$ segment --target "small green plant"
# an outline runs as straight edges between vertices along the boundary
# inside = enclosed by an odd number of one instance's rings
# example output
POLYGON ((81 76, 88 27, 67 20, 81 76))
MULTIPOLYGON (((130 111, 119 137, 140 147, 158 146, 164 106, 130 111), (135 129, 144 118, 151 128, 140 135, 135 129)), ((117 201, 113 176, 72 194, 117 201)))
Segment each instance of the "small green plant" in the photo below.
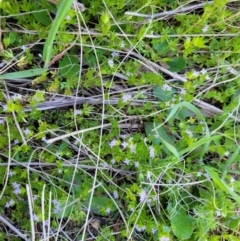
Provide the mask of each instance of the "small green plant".
POLYGON ((227 1, 200 2, 174 1, 113 1, 109 0, 88 2, 43 0, 38 2, 20 1, 13 3, 4 0, 0 2, 1 20, 0 53, 0 136, 0 186, 0 221, 6 226, 0 225, 0 238, 11 240, 138 240, 161 241, 194 240, 239 240, 240 171, 239 166, 239 70, 238 8, 240 3, 227 1))

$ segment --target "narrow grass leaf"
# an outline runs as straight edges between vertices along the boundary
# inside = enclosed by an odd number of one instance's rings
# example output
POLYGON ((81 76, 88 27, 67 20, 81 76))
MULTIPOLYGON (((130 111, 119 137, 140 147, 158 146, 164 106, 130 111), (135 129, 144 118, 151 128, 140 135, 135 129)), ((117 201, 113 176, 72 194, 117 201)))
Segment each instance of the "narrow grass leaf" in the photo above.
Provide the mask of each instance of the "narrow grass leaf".
POLYGON ((162 138, 160 136, 159 138, 161 141, 170 152, 176 157, 178 158, 176 159, 179 159, 179 155, 177 149, 162 138))
POLYGON ((200 120, 204 121, 206 129, 207 134, 209 134, 208 126, 207 125, 205 121, 205 119, 201 112, 192 104, 188 102, 184 101, 180 103, 179 103, 174 106, 164 122, 152 130, 154 131, 156 130, 166 123, 172 118, 173 118, 179 109, 184 106, 185 107, 192 111, 192 112, 196 114, 196 115, 200 120))
POLYGON ((229 170, 228 173, 239 175, 240 175, 240 170, 229 170))
POLYGON ((191 151, 192 151, 198 147, 210 142, 218 139, 222 137, 218 135, 215 136, 210 137, 206 137, 202 138, 201 139, 192 144, 192 145, 181 151, 180 152, 181 155, 183 155, 188 152, 191 151))
MULTIPOLYGON (((19 82, 19 79, 22 79, 42 75, 45 70, 41 68, 35 68, 37 69, 32 69, 20 71, 16 72, 8 73, 1 75, 0 76, 0 80, 11 80, 11 82, 19 82)), ((21 82, 29 82, 29 80, 21 80, 21 82)))
POLYGON ((239 154, 239 148, 237 148, 233 154, 231 156, 225 163, 222 169, 223 175, 223 177, 225 177, 227 173, 227 170, 234 161, 235 161, 239 154))
MULTIPOLYGON (((204 117, 200 111, 192 104, 188 102, 184 101, 174 106, 164 122, 152 130, 154 131, 161 127, 163 125, 176 115, 177 111, 182 107, 186 107, 187 108, 195 114, 199 119, 199 120, 203 121, 205 125, 206 137, 209 137, 210 135, 207 123, 206 122, 204 117)), ((203 164, 202 160, 205 153, 207 152, 209 145, 210 142, 206 142, 207 139, 205 139, 203 138, 205 145, 201 151, 200 160, 199 160, 201 164, 203 164)), ((191 148, 193 147, 192 145, 191 148)))
POLYGON ((208 166, 204 166, 205 171, 210 175, 213 180, 214 184, 215 184, 221 189, 228 194, 231 195, 232 198, 240 204, 240 196, 238 195, 228 187, 224 180, 220 179, 220 178, 216 172, 215 173, 214 169, 208 166))
POLYGON ((72 4, 74 0, 64 0, 66 1, 61 1, 61 3, 58 9, 58 11, 56 17, 53 22, 53 23, 49 32, 49 34, 45 43, 43 53, 43 57, 44 63, 45 61, 44 68, 47 69, 48 67, 48 65, 52 57, 52 54, 53 42, 55 38, 60 25, 62 21, 71 7, 72 4))

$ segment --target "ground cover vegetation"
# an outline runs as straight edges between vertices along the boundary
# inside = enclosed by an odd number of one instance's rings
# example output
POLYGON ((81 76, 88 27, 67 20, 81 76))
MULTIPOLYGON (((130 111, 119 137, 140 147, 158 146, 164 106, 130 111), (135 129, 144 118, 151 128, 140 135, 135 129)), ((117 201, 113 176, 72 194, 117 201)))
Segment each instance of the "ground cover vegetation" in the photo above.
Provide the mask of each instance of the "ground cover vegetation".
POLYGON ((123 0, 116 1, 108 0, 75 1, 71 0, 10 1, 0 0, 0 106, 0 240, 98 240, 136 240, 161 241, 190 240, 213 241, 222 240, 235 241, 240 239, 240 165, 239 144, 240 130, 239 126, 240 84, 239 60, 240 56, 240 2, 231 0, 198 1, 184 0, 149 0, 145 1, 123 0))

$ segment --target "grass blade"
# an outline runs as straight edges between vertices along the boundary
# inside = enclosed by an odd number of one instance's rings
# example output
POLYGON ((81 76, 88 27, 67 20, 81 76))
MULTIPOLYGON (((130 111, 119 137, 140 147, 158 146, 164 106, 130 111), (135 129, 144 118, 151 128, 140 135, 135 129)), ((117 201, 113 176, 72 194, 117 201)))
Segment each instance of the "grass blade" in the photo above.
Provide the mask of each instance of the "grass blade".
POLYGON ((62 21, 71 7, 72 4, 74 0, 63 0, 65 1, 61 1, 61 3, 58 9, 56 17, 53 22, 53 23, 49 32, 49 34, 45 43, 43 53, 43 59, 45 63, 44 66, 45 69, 47 69, 52 56, 53 41, 54 41, 56 35, 60 25, 62 21))
POLYGON ((214 183, 221 189, 227 193, 232 196, 232 198, 240 204, 240 196, 235 193, 235 192, 231 190, 223 180, 219 178, 218 174, 214 171, 214 169, 208 166, 204 166, 205 171, 210 175, 213 180, 214 183))
POLYGON ((35 68, 37 69, 32 69, 20 71, 16 72, 8 73, 1 75, 0 76, 0 80, 11 80, 11 82, 20 82, 18 81, 25 82, 29 82, 29 80, 22 80, 25 78, 33 77, 37 76, 42 75, 45 70, 41 68, 35 68))
POLYGON ((237 148, 230 158, 227 160, 222 169, 223 175, 224 178, 227 173, 227 170, 230 165, 232 164, 239 154, 239 149, 237 148))

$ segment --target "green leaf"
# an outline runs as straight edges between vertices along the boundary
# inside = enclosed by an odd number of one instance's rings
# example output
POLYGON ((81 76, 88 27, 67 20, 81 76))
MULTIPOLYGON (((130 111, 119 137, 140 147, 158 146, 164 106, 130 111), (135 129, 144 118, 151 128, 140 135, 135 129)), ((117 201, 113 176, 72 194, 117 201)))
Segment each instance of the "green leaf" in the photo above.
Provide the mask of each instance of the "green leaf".
POLYGON ((171 67, 167 70, 174 72, 178 72, 183 70, 183 68, 184 70, 186 66, 186 62, 184 57, 175 57, 170 61, 166 62, 167 65, 171 67))
POLYGON ((206 42, 203 37, 197 37, 193 38, 192 42, 195 47, 202 48, 207 48, 207 46, 205 44, 206 42))
POLYGON ((50 25, 52 22, 52 20, 50 18, 47 10, 42 10, 44 11, 34 12, 33 14, 37 21, 46 26, 50 25))
POLYGON ((172 118, 174 117, 177 112, 181 107, 185 107, 187 108, 195 114, 199 119, 200 120, 204 121, 205 126, 207 135, 209 135, 209 132, 208 125, 206 124, 204 116, 202 114, 199 109, 198 109, 192 104, 188 102, 184 101, 175 105, 171 110, 171 111, 164 122, 158 126, 153 129, 156 130, 166 123, 172 118))
MULTIPOLYGON (((166 119, 163 123, 158 126, 154 128, 154 131, 160 128, 172 118, 176 115, 177 111, 182 107, 186 107, 195 114, 198 118, 204 122, 206 131, 206 138, 202 138, 199 142, 198 140, 198 145, 201 143, 206 145, 202 148, 200 159, 199 157, 199 160, 202 165, 202 160, 204 155, 208 149, 209 144, 209 142, 220 137, 216 136, 218 137, 212 136, 214 137, 209 137, 210 135, 207 123, 206 124, 205 119, 201 112, 195 106, 188 102, 184 101, 175 105, 171 110, 166 119), (203 143, 200 141, 204 140, 204 142, 203 143)), ((196 143, 195 143, 190 147, 190 150, 189 151, 194 149, 191 149, 196 143)), ((188 150, 188 148, 186 148, 184 151, 188 150)))
POLYGON ((204 166, 204 168, 209 175, 210 175, 213 180, 214 184, 218 186, 217 187, 221 189, 228 194, 232 196, 232 198, 240 204, 240 196, 235 193, 235 192, 231 190, 225 182, 224 180, 220 179, 220 178, 216 172, 215 173, 214 169, 208 166, 204 166))
MULTIPOLYGON (((102 215, 100 210, 103 208, 111 207, 111 212, 113 212, 117 211, 117 207, 113 204, 113 202, 110 198, 102 196, 93 196, 91 204, 91 211, 96 214, 98 215, 102 215)), ((84 206, 87 207, 89 206, 90 196, 90 194, 83 203, 84 206)))
POLYGON ((229 219, 227 223, 227 226, 232 230, 238 227, 240 222, 240 218, 237 218, 233 219, 229 219))
POLYGON ((180 240, 185 240, 190 238, 193 232, 194 223, 194 219, 190 217, 187 215, 185 210, 181 209, 179 211, 170 217, 172 228, 174 235, 180 240))
POLYGON ((69 217, 73 210, 75 205, 79 205, 80 204, 72 201, 74 201, 72 197, 69 197, 68 202, 68 204, 66 204, 66 199, 61 199, 59 200, 60 204, 60 210, 57 214, 57 218, 59 219, 67 217, 69 217))
POLYGON ((147 28, 144 24, 137 32, 137 39, 140 40, 142 39, 147 32, 147 28))
POLYGON ((0 75, 0 80, 11 80, 11 82, 28 82, 31 80, 26 80, 23 78, 33 77, 38 76, 43 74, 45 70, 41 68, 36 68, 38 69, 32 69, 21 71, 14 72, 10 73, 5 73, 7 74, 0 75))
POLYGON ((172 99, 174 94, 176 93, 176 89, 172 88, 171 91, 165 91, 161 88, 163 87, 157 86, 156 85, 153 89, 153 95, 157 100, 165 102, 166 101, 168 101, 172 99))
POLYGON ((58 30, 62 21, 66 15, 72 4, 74 0, 63 0, 65 1, 61 1, 56 17, 54 20, 50 30, 49 33, 48 37, 44 45, 43 55, 43 59, 45 63, 44 66, 45 69, 47 69, 52 56, 52 52, 53 42, 56 36, 58 30))
POLYGON ((106 10, 105 12, 103 12, 100 18, 101 23, 106 24, 109 22, 110 18, 110 16, 106 10))
POLYGON ((226 5, 229 1, 230 0, 214 0, 214 6, 218 7, 222 7, 226 5))
POLYGON ((187 120, 185 119, 193 115, 191 113, 189 110, 184 108, 185 109, 180 109, 177 115, 182 121, 183 121, 187 120))
POLYGON ((16 43, 14 42, 16 41, 18 37, 18 33, 12 32, 10 32, 9 35, 10 44, 16 43))
MULTIPOLYGON (((162 137, 164 140, 173 145, 174 144, 174 140, 172 136, 168 134, 167 133, 163 126, 155 131, 152 130, 156 127, 155 123, 151 122, 145 122, 144 124, 145 128, 145 132, 147 136, 152 135, 158 134, 157 135, 162 137)), ((157 144, 161 143, 161 139, 154 137, 153 141, 152 142, 157 145, 157 144)))
MULTIPOLYGON (((180 155, 183 155, 194 150, 195 149, 205 144, 208 148, 208 144, 209 145, 211 141, 214 141, 221 138, 221 136, 217 135, 215 136, 207 137, 203 137, 199 140, 195 142, 190 146, 180 151, 180 155)), ((205 147, 201 148, 201 156, 203 156, 205 152, 204 148, 205 147)))
POLYGON ((103 36, 107 35, 111 27, 110 23, 106 23, 108 24, 101 24, 101 29, 103 36))
POLYGON ((151 135, 155 136, 157 134, 158 137, 154 137, 152 143, 156 145, 162 143, 164 146, 163 150, 166 154, 169 151, 173 153, 174 155, 178 157, 178 155, 176 149, 173 147, 174 143, 174 139, 171 135, 167 134, 167 133, 163 126, 159 128, 155 131, 152 130, 156 127, 155 123, 151 122, 147 122, 143 125, 145 125, 145 131, 147 136, 151 135))
POLYGON ((170 49, 168 44, 165 40, 165 42, 161 42, 160 40, 154 40, 152 41, 153 47, 153 49, 160 55, 165 55, 170 52, 170 49))
POLYGON ((68 78, 70 79, 78 74, 79 70, 79 61, 77 57, 72 55, 69 56, 65 55, 61 61, 59 63, 59 72, 63 77, 68 78))
POLYGON ((159 138, 166 148, 176 157, 177 157, 177 159, 181 158, 179 156, 179 154, 177 150, 174 146, 170 144, 166 141, 160 136, 159 137, 159 138))
POLYGON ((237 147, 234 153, 233 153, 231 157, 229 157, 227 161, 225 163, 223 167, 222 166, 223 177, 225 177, 227 173, 227 170, 237 158, 237 156, 239 161, 239 153, 240 149, 238 148, 237 147))

